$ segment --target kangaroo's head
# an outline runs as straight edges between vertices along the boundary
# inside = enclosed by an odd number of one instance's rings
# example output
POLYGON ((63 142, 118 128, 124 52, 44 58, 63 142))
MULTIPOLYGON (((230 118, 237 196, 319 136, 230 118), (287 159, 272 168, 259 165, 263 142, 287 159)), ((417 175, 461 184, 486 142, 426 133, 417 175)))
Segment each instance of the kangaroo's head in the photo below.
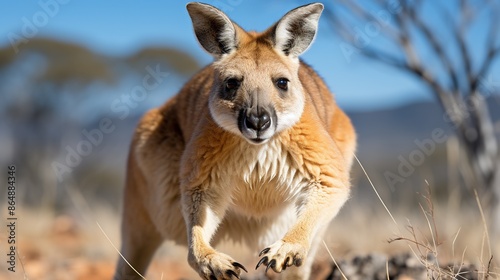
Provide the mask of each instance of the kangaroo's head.
POLYGON ((247 32, 233 22, 221 11, 210 5, 198 3, 188 3, 187 8, 193 23, 195 34, 202 47, 214 57, 214 81, 209 100, 210 113, 217 124, 226 130, 241 136, 253 144, 264 143, 277 133, 293 126, 300 118, 304 109, 305 95, 298 76, 299 62, 298 58, 311 44, 315 36, 320 15, 324 6, 318 3, 299 7, 289 12, 270 28, 263 33, 247 32))

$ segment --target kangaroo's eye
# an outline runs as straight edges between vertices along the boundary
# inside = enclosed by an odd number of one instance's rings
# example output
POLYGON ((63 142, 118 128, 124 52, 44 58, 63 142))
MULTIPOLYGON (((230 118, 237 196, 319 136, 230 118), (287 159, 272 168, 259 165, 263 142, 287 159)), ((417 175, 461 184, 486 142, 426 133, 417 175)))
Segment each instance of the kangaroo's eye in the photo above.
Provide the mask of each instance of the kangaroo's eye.
POLYGON ((280 89, 285 91, 288 90, 288 84, 289 80, 285 78, 280 78, 276 80, 276 86, 280 89))
POLYGON ((229 78, 224 81, 224 82, 223 86, 220 92, 220 97, 223 99, 228 100, 232 100, 235 98, 237 91, 240 86, 241 82, 241 80, 234 78, 229 78))
POLYGON ((234 78, 230 78, 225 81, 225 90, 228 91, 233 91, 239 88, 240 84, 240 81, 234 78))

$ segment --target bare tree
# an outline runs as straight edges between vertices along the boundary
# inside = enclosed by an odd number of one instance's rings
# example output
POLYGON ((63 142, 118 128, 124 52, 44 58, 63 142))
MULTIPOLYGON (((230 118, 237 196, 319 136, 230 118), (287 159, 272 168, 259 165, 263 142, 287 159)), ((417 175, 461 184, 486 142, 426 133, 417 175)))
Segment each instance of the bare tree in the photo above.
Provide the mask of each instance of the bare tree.
POLYGON ((346 0, 335 0, 335 5, 325 11, 330 23, 345 42, 339 45, 346 58, 358 53, 396 68, 417 78, 430 89, 439 102, 449 122, 455 131, 465 155, 461 160, 467 167, 468 172, 461 172, 465 182, 470 186, 480 188, 488 199, 487 204, 490 210, 490 227, 495 234, 500 234, 500 152, 486 98, 492 91, 490 72, 495 59, 500 56, 500 24, 500 1, 480 0, 440 1, 430 0, 374 0, 360 5, 358 1, 346 0), (478 31, 477 25, 486 26, 487 30, 478 31), (375 39, 379 40, 379 44, 371 43, 375 39), (482 34, 482 42, 476 38, 482 34))

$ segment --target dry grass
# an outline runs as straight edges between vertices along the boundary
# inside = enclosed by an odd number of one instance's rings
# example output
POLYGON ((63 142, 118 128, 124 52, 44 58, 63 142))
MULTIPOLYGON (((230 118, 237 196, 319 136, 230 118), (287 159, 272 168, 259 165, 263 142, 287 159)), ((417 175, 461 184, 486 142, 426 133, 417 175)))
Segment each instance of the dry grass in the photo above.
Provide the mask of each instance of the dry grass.
MULTIPOLYGON (((375 197, 379 199, 380 205, 379 210, 372 213, 360 214, 360 209, 367 209, 353 199, 342 212, 333 224, 330 234, 332 238, 329 244, 337 252, 337 258, 343 258, 375 251, 385 253, 389 255, 410 250, 426 269, 428 279, 467 279, 462 276, 465 272, 464 263, 474 264, 478 268, 475 272, 482 279, 498 279, 500 275, 500 268, 494 256, 500 254, 500 244, 491 241, 488 231, 486 218, 477 191, 473 192, 477 204, 475 209, 463 208, 457 203, 450 203, 435 205, 432 194, 432 187, 425 181, 427 187, 424 194, 420 194, 419 211, 409 211, 403 206, 405 202, 391 210, 387 205, 362 165, 357 158, 358 163, 373 189, 375 197), (451 204, 459 207, 450 209, 451 204), (349 248, 343 248, 347 243, 349 248), (385 217, 380 215, 385 212, 385 217)), ((335 262, 333 255, 331 259, 335 262)))

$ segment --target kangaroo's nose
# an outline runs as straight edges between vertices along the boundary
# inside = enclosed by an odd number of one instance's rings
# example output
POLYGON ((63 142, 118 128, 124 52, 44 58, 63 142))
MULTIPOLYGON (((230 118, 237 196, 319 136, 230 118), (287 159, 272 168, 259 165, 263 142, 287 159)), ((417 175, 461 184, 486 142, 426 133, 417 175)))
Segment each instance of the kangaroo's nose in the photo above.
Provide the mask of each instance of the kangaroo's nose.
POLYGON ((258 108, 257 110, 251 110, 248 114, 245 119, 245 124, 247 128, 257 131, 262 131, 267 129, 270 127, 271 121, 269 112, 266 110, 258 108))

